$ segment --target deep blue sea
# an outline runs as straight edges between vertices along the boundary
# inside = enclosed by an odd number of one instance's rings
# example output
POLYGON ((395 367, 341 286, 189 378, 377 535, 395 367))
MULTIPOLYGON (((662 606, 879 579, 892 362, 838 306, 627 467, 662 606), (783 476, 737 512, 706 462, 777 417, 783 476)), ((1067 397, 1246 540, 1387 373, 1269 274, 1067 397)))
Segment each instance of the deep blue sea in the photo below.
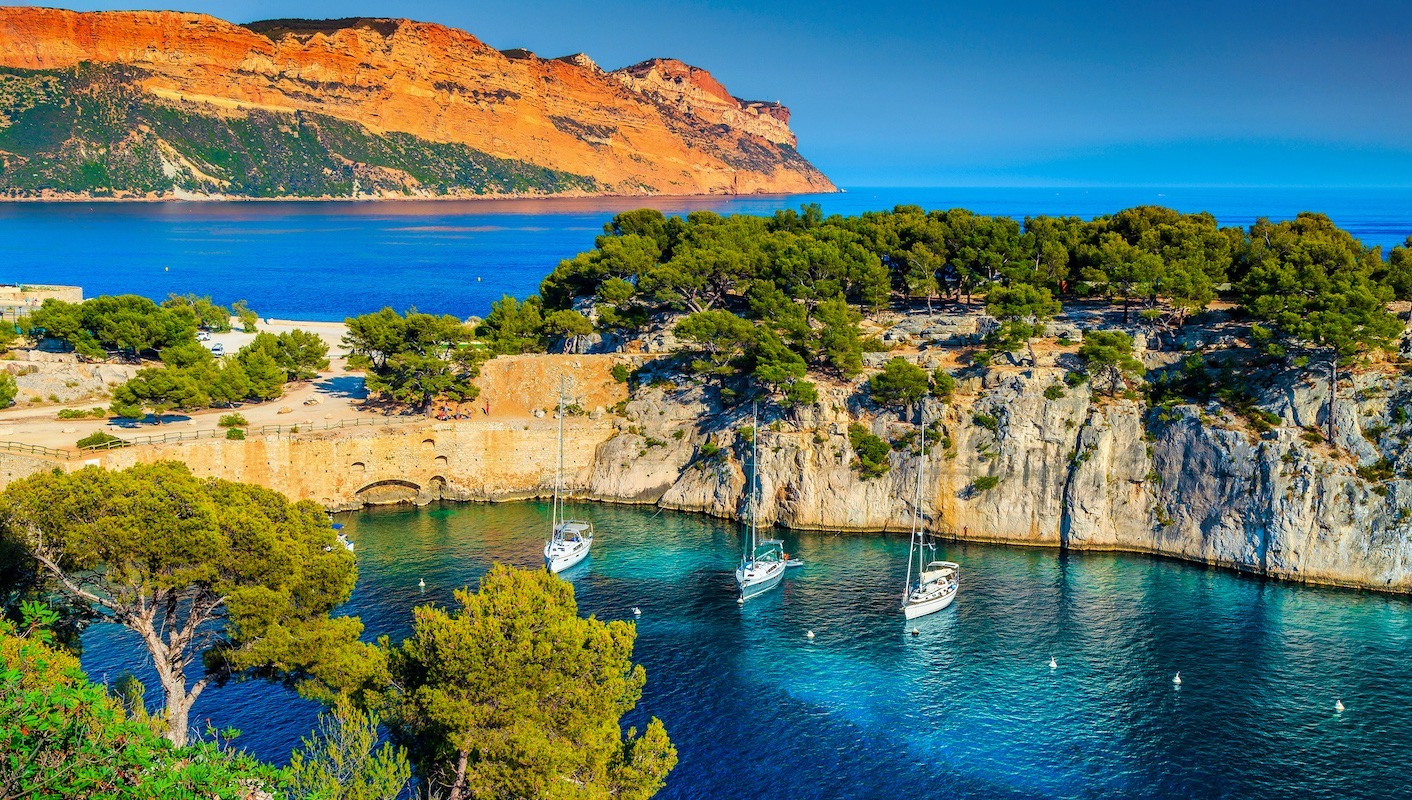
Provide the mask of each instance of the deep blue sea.
MULTIPOLYGON (((739 529, 729 522, 643 508, 595 505, 576 509, 594 520, 599 533, 591 560, 569 573, 583 614, 631 620, 631 607, 641 607, 635 657, 648 671, 644 696, 629 724, 660 716, 681 755, 661 798, 1088 798, 1101 797, 1386 798, 1410 795, 1406 769, 1412 752, 1412 602, 1389 596, 1307 588, 1149 557, 953 544, 940 554, 961 564, 961 590, 952 608, 907 625, 897 609, 907 554, 905 537, 784 533, 788 551, 807 561, 776 590, 737 607, 733 573, 740 551, 739 529)), ((339 517, 357 546, 360 579, 346 613, 361 615, 371 636, 405 637, 415 604, 450 604, 453 589, 474 584, 492 561, 537 568, 549 509, 542 503, 369 510, 339 517)), ((275 685, 248 683, 210 689, 192 717, 246 730, 238 742, 263 757, 282 762, 313 722, 316 708, 275 685)), ((124 668, 145 672, 134 641, 106 626, 88 633, 84 663, 93 679, 112 679, 124 668)))
POLYGON ((672 199, 655 198, 405 202, 91 203, 55 204, 0 203, 0 282, 80 284, 88 295, 133 292, 160 299, 171 293, 207 293, 222 304, 245 298, 262 316, 328 321, 389 306, 465 316, 486 314, 492 301, 507 293, 522 297, 537 290, 540 279, 562 260, 588 248, 612 213, 651 205, 672 214, 703 208, 726 213, 762 213, 816 201, 829 213, 853 214, 911 203, 931 209, 963 207, 983 214, 1096 216, 1140 204, 1163 204, 1187 212, 1210 211, 1224 224, 1247 225, 1259 217, 1288 218, 1303 210, 1320 210, 1367 242, 1388 248, 1412 234, 1412 189, 1144 189, 853 188, 841 194, 773 197, 672 199))

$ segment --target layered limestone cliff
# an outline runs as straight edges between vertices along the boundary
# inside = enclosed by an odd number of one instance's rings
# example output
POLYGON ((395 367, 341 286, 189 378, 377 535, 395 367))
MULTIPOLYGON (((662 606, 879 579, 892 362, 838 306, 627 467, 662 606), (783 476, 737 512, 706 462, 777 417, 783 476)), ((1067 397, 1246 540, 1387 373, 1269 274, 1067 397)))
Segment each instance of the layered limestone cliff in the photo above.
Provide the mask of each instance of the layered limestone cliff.
MULTIPOLYGON (((866 400, 862 382, 823 384, 818 405, 789 413, 767 408, 759 429, 763 521, 798 529, 906 532, 917 510, 930 531, 962 539, 1085 550, 1124 550, 1169 556, 1286 579, 1412 593, 1412 423, 1412 376, 1370 369, 1340 387, 1335 448, 1309 429, 1327 423, 1327 382, 1305 372, 1266 382, 1259 404, 1279 422, 1265 431, 1218 402, 1150 408, 1136 394, 1108 393, 1064 382, 1078 363, 1062 340, 984 370, 964 370, 951 401, 928 400, 924 415, 931 429, 920 510, 912 507, 919 466, 915 416, 879 409, 866 400), (888 472, 865 480, 855 467, 847 426, 860 421, 894 445, 888 472)), ((430 422, 122 449, 94 456, 95 463, 114 468, 165 458, 181 459, 200 474, 252 481, 340 510, 378 503, 516 499, 548 495, 553 488, 556 424, 551 406, 560 375, 568 375, 571 399, 584 413, 568 418, 567 477, 571 493, 583 498, 650 504, 732 518, 745 510, 748 407, 722 407, 714 388, 684 380, 652 354, 506 357, 487 365, 485 397, 509 417, 430 422), (610 375, 615 363, 638 370, 642 385, 632 393, 610 375)), ((928 330, 936 343, 974 336, 975 318, 934 319, 928 330)), ((56 464, 12 453, 0 453, 0 480, 7 481, 56 464)), ((905 355, 928 367, 954 364, 954 346, 922 347, 905 355)), ((1150 364, 1171 363, 1174 354, 1147 353, 1150 364)))
POLYGON ((498 51, 461 30, 401 19, 283 20, 237 25, 204 15, 172 12, 98 12, 10 7, 0 13, 0 186, 13 194, 58 193, 285 195, 349 194, 403 196, 552 193, 681 194, 833 191, 833 184, 797 153, 784 106, 736 99, 703 70, 665 59, 606 73, 584 55, 543 59, 525 50, 498 51), (241 157, 247 152, 274 152, 269 164, 241 157), (93 165, 86 171, 63 168, 70 162, 93 165), (109 113, 95 122, 96 107, 109 113))

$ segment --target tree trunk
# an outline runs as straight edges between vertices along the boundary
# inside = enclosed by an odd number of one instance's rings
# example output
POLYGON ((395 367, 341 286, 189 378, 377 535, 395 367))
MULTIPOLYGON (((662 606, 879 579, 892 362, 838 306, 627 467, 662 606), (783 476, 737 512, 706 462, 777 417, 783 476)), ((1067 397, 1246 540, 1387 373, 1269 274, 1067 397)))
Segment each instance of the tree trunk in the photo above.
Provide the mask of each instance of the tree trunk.
POLYGON ((449 797, 449 800, 462 800, 465 786, 465 780, 468 758, 468 750, 461 750, 458 754, 457 766, 454 779, 449 797))
POLYGON ((164 640, 154 621, 157 606, 163 604, 169 606, 164 620, 165 625, 175 625, 176 595, 154 600, 143 615, 124 624, 140 635, 149 651, 164 695, 164 714, 166 729, 162 735, 179 748, 187 744, 190 730, 189 716, 192 707, 208 683, 208 678, 202 678, 188 688, 185 668, 190 659, 187 653, 191 638, 205 615, 201 614, 190 620, 185 628, 171 631, 171 641, 164 640))
POLYGON ((147 644, 164 694, 164 710, 166 727, 163 736, 180 748, 186 745, 190 729, 189 716, 191 708, 200 692, 200 686, 193 691, 188 691, 183 664, 173 662, 172 653, 161 640, 154 629, 139 630, 147 644))
POLYGON ((1329 441, 1332 448, 1338 449, 1336 438, 1336 423, 1335 419, 1337 383, 1337 352, 1330 360, 1330 392, 1328 404, 1328 419, 1329 441))
POLYGON ((163 735, 178 747, 184 747, 187 743, 190 727, 189 716, 191 707, 195 699, 195 695, 185 692, 184 687, 174 692, 166 690, 166 730, 163 735))

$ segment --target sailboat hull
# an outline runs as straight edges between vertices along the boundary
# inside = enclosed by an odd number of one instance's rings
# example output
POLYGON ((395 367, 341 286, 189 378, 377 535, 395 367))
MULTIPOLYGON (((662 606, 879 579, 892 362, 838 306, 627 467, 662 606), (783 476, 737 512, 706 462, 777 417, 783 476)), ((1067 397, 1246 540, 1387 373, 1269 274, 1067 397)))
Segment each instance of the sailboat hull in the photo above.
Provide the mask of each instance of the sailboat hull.
POLYGON ((736 570, 736 579, 741 599, 749 599, 772 589, 779 585, 786 571, 786 566, 781 561, 767 565, 755 566, 742 566, 736 570))
POLYGON ((903 608, 905 618, 909 620, 935 613, 944 609, 951 605, 956 596, 956 588, 954 583, 951 590, 929 599, 913 602, 908 602, 903 608))
POLYGON ((569 548, 555 547, 555 543, 548 544, 544 549, 545 568, 552 573, 558 573, 568 569, 580 563, 588 557, 592 543, 591 539, 577 547, 569 548))

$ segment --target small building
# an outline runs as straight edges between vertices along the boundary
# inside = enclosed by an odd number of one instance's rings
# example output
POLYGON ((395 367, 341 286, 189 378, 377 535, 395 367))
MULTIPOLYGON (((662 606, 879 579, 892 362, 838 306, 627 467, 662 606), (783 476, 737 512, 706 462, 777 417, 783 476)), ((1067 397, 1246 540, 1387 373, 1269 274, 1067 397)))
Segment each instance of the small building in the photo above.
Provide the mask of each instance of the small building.
POLYGON ((0 284, 0 319, 13 321, 37 308, 47 299, 54 299, 72 303, 79 303, 84 300, 82 287, 72 286, 30 284, 0 284))

